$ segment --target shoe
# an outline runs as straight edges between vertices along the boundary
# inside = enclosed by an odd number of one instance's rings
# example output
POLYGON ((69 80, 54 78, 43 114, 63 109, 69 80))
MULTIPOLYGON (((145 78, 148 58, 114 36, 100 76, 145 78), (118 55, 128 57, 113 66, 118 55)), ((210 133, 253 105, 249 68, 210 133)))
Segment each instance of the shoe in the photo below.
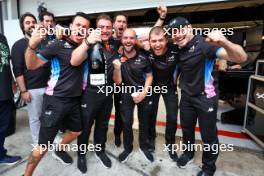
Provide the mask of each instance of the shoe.
POLYGON ((4 155, 2 159, 0 161, 0 165, 13 165, 17 163, 23 159, 19 156, 14 156, 4 155))
POLYGON ((154 158, 152 154, 149 150, 144 150, 139 148, 139 150, 143 155, 146 160, 150 162, 153 162, 154 160, 154 158))
POLYGON ((151 152, 155 152, 155 139, 151 139, 150 141, 149 139, 149 149, 147 149, 151 152))
POLYGON ((83 173, 86 173, 87 171, 87 166, 86 155, 78 155, 77 166, 79 170, 83 173))
POLYGON ((118 156, 120 157, 118 157, 120 162, 123 163, 124 163, 128 160, 129 156, 133 153, 131 152, 133 151, 125 150, 118 156))
POLYGON ((52 154, 52 155, 55 159, 59 161, 63 164, 65 165, 69 165, 73 163, 73 159, 71 157, 67 152, 63 151, 57 151, 55 150, 52 154))
POLYGON ((115 143, 116 147, 120 147, 121 145, 121 138, 117 136, 115 136, 115 143))
POLYGON ((100 161, 105 168, 111 168, 112 164, 111 161, 108 156, 107 156, 105 152, 96 152, 95 155, 98 160, 100 160, 100 161))
POLYGON ((178 160, 177 161, 177 166, 180 168, 185 168, 191 163, 194 161, 193 156, 192 158, 190 157, 186 154, 182 154, 178 160))
POLYGON ((201 170, 201 172, 200 170, 197 174, 197 176, 214 176, 212 175, 211 175, 201 170))
POLYGON ((178 156, 176 152, 174 151, 168 151, 170 157, 173 161, 177 162, 178 158, 178 156))

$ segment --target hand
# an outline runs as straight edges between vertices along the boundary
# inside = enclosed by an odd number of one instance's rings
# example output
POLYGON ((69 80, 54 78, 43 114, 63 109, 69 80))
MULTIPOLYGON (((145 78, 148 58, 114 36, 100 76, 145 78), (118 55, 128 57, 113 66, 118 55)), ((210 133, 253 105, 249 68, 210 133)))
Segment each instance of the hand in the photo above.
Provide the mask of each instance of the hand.
POLYGON ((142 48, 146 51, 149 51, 150 49, 150 45, 148 37, 144 36, 138 39, 138 40, 141 44, 142 48))
POLYGON ((236 65, 230 66, 227 68, 234 70, 238 70, 242 69, 241 65, 237 64, 236 65))
POLYGON ((100 42, 101 40, 101 35, 99 35, 96 31, 92 31, 91 34, 84 40, 88 40, 86 41, 90 44, 95 44, 96 42, 100 42))
POLYGON ((115 69, 119 70, 121 67, 121 63, 119 59, 115 59, 112 63, 113 63, 115 69))
POLYGON ((32 99, 32 98, 31 94, 27 91, 28 92, 21 93, 21 96, 22 100, 23 100, 28 103, 30 103, 32 99))
POLYGON ((225 43, 229 41, 226 39, 226 38, 222 33, 222 32, 217 30, 217 31, 215 30, 211 32, 207 35, 206 42, 216 45, 221 46, 225 44, 225 43))
POLYGON ((160 18, 166 18, 167 12, 167 7, 165 6, 158 6, 157 9, 158 14, 159 12, 160 18))
POLYGON ((47 31, 42 25, 37 24, 34 29, 29 40, 29 45, 33 48, 37 48, 38 45, 45 37, 46 39, 47 31))
POLYGON ((132 96, 133 100, 136 104, 140 103, 146 96, 146 93, 144 92, 137 92, 138 95, 136 96, 132 96))
POLYGON ((118 54, 123 55, 124 53, 124 47, 121 45, 118 50, 118 54))
POLYGON ((222 59, 217 59, 216 62, 216 67, 218 71, 222 72, 226 72, 227 70, 228 64, 227 66, 227 61, 222 59))
POLYGON ((17 91, 17 87, 16 82, 13 82, 12 85, 12 89, 14 95, 17 91))

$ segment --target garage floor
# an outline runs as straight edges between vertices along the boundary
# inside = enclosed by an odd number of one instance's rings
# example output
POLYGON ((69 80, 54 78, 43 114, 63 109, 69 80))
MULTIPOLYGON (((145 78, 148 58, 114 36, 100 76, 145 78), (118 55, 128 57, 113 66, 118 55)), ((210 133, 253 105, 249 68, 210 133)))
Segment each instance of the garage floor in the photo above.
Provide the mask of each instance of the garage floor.
MULTIPOLYGON (((138 150, 137 140, 137 132, 135 132, 135 145, 132 157, 124 164, 120 163, 117 159, 118 154, 122 151, 122 148, 116 148, 113 144, 113 128, 110 126, 108 135, 107 152, 111 159, 113 165, 111 169, 105 169, 95 157, 93 152, 89 152, 87 155, 88 163, 88 171, 86 174, 82 174, 76 167, 76 161, 77 157, 75 152, 70 152, 70 154, 74 159, 74 163, 69 166, 65 166, 60 163, 51 156, 51 152, 48 153, 40 163, 36 170, 35 175, 40 176, 46 175, 51 176, 78 176, 80 175, 113 176, 121 175, 132 176, 148 175, 153 176, 190 176, 195 175, 200 170, 199 166, 201 165, 201 152, 196 152, 195 161, 191 166, 186 169, 181 169, 177 168, 175 162, 169 159, 167 152, 164 151, 164 138, 163 134, 158 135, 156 145, 157 150, 154 155, 155 159, 155 163, 148 163, 143 157, 138 150)), ((231 152, 221 152, 218 159, 216 176, 263 176, 264 170, 264 156, 262 152, 254 150, 235 147, 235 150, 231 152)), ((15 134, 6 139, 6 147, 8 150, 9 154, 15 154, 20 155, 24 158, 22 162, 14 166, 0 166, 0 176, 21 176, 26 166, 26 160, 31 148, 31 138, 28 125, 27 114, 25 110, 19 110, 17 116, 17 129, 15 134)), ((177 137, 177 143, 179 144, 181 138, 177 137)))

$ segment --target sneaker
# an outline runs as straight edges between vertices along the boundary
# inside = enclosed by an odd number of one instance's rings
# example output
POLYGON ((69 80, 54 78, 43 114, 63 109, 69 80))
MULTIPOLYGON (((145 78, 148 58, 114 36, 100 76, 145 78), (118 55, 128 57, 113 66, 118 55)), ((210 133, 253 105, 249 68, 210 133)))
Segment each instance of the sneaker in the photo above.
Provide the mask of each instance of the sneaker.
POLYGON ((154 158, 152 154, 149 150, 144 150, 139 148, 139 150, 143 155, 146 160, 150 162, 153 162, 154 160, 154 158))
POLYGON ((186 154, 182 154, 178 160, 177 162, 177 166, 180 168, 185 168, 191 163, 194 161, 193 156, 192 158, 190 157, 186 154))
POLYGON ((124 163, 128 160, 129 156, 133 153, 131 152, 133 151, 125 150, 118 156, 120 157, 118 157, 120 162, 123 163, 124 163))
POLYGON ((77 164, 78 169, 83 173, 86 173, 87 171, 87 166, 86 155, 78 155, 78 159, 77 164))
POLYGON ((23 159, 19 156, 12 156, 6 155, 3 157, 4 158, 0 160, 0 165, 13 165, 17 163, 23 159))
POLYGON ((211 175, 203 171, 201 171, 197 173, 197 176, 214 176, 212 175, 211 175))
POLYGON ((71 157, 67 152, 63 151, 57 151, 55 150, 52 154, 52 155, 55 159, 59 161, 63 164, 65 165, 69 165, 73 163, 73 159, 71 157))
POLYGON ((105 168, 111 168, 112 164, 110 159, 109 158, 106 154, 105 152, 99 152, 101 153, 97 152, 95 154, 96 158, 100 161, 105 168))
POLYGON ((173 161, 177 162, 178 158, 178 156, 176 152, 174 151, 168 151, 170 157, 173 161))
POLYGON ((116 147, 120 147, 121 145, 121 138, 117 136, 115 136, 115 143, 116 147))
POLYGON ((150 141, 149 139, 149 149, 147 149, 151 152, 154 152, 155 150, 155 139, 151 139, 150 141))

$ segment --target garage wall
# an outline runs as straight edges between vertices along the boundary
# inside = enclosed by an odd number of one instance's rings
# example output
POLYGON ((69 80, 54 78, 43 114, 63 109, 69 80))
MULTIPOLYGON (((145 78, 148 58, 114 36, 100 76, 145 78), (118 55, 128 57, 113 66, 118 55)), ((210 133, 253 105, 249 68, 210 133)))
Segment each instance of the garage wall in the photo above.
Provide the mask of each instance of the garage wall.
POLYGON ((55 14, 55 16, 63 16, 72 15, 80 11, 87 13, 96 13, 103 12, 120 11, 138 9, 156 7, 163 4, 167 6, 171 6, 184 5, 198 3, 207 3, 214 2, 229 1, 227 0, 162 0, 122 0, 120 1, 102 0, 49 0, 20 0, 20 14, 27 12, 31 12, 35 15, 37 15, 38 2, 45 2, 47 6, 48 10, 55 14))

